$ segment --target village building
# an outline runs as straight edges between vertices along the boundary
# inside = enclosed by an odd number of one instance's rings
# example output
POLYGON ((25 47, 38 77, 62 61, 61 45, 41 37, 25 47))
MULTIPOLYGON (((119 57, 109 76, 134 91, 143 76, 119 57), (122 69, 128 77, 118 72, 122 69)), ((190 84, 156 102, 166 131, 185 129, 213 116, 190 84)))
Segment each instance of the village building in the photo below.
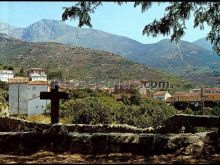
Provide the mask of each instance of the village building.
POLYGON ((158 91, 154 93, 153 94, 153 98, 166 102, 167 99, 171 97, 171 96, 168 91, 158 91))
POLYGON ((201 93, 201 88, 196 88, 198 89, 193 89, 188 92, 190 93, 201 93))
POLYGON ((40 114, 44 113, 47 106, 50 102, 50 100, 40 100, 40 92, 46 91, 45 92, 49 91, 49 86, 47 81, 36 81, 36 79, 33 80, 35 81, 29 81, 31 80, 27 77, 17 77, 9 79, 9 114, 12 115, 29 115, 40 114))
POLYGON ((27 70, 28 76, 31 80, 32 81, 47 81, 47 76, 44 69, 40 68, 32 68, 27 70))
POLYGON ((40 92, 46 91, 47 93, 49 90, 49 85, 47 81, 30 81, 28 84, 28 115, 41 114, 43 114, 44 113, 46 108, 50 101, 51 100, 41 100, 40 97, 40 92))
POLYGON ((148 89, 145 85, 141 85, 138 89, 140 94, 142 97, 143 98, 152 97, 152 91, 149 90, 151 89, 148 89))
POLYGON ((28 114, 28 103, 27 90, 28 86, 29 78, 25 77, 17 77, 15 78, 9 79, 9 114, 11 115, 24 114, 28 114))
POLYGON ((119 84, 115 84, 114 86, 114 90, 111 94, 119 101, 121 101, 123 99, 123 95, 125 96, 129 99, 130 99, 132 95, 132 91, 133 89, 137 89, 138 90, 140 94, 140 98, 141 100, 145 100, 150 97, 151 97, 151 93, 149 89, 146 88, 144 84, 140 81, 136 80, 131 80, 127 81, 119 82, 119 84))
POLYGON ((131 91, 132 89, 130 85, 126 84, 122 84, 118 83, 120 84, 115 84, 114 86, 114 90, 113 94, 120 94, 124 93, 128 94, 132 92, 131 91))
POLYGON ((11 70, 0 70, 0 81, 7 82, 8 82, 9 79, 14 77, 13 71, 11 70))
POLYGON ((204 88, 203 91, 203 93, 217 93, 215 94, 220 93, 220 88, 204 88))

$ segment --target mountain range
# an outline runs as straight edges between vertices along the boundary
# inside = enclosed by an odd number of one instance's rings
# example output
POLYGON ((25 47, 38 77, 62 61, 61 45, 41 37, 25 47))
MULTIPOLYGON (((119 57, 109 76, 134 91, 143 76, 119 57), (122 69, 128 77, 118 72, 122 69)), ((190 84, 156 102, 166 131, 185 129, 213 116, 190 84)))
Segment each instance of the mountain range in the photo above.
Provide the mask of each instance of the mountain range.
POLYGON ((89 79, 94 80, 98 82, 106 81, 111 81, 112 84, 114 80, 126 80, 143 79, 156 82, 163 81, 169 82, 174 85, 172 90, 176 90, 185 89, 190 85, 190 81, 185 81, 180 78, 164 72, 149 68, 142 64, 135 63, 120 56, 110 52, 79 47, 64 45, 59 43, 49 42, 40 42, 36 43, 23 41, 9 37, 4 34, 0 34, 0 54, 1 64, 5 65, 9 64, 13 66, 17 74, 22 67, 25 70, 34 67, 38 67, 45 68, 48 73, 61 72, 66 80, 72 79, 83 80, 89 79))
POLYGON ((67 45, 77 46, 81 47, 108 51, 112 53, 117 54, 128 59, 145 65, 151 67, 163 70, 174 74, 179 75, 197 82, 202 80, 204 83, 214 85, 215 81, 213 73, 220 71, 220 57, 210 50, 210 46, 208 42, 203 39, 198 40, 192 43, 185 41, 181 41, 177 44, 173 42, 171 43, 169 39, 165 39, 153 44, 143 44, 132 39, 125 37, 112 34, 97 30, 85 28, 81 28, 70 26, 61 21, 44 19, 24 28, 16 28, 16 27, 4 24, 4 28, 0 28, 0 32, 4 33, 17 39, 30 42, 52 42, 61 43, 67 45), (198 77, 198 80, 194 77, 198 77), (207 77, 204 79, 201 77, 207 77))

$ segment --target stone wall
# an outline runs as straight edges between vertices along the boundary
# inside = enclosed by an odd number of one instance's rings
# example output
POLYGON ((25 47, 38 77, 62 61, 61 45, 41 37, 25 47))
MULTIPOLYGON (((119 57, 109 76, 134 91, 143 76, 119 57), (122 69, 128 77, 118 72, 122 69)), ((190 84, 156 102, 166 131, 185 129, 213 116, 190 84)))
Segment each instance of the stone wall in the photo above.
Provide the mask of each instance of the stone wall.
POLYGON ((16 132, 9 132, 5 133, 0 133, 0 153, 29 154, 36 152, 40 150, 44 150, 63 153, 64 152, 86 154, 97 154, 120 153, 149 154, 162 154, 178 152, 182 154, 212 154, 216 150, 215 146, 217 146, 215 142, 216 135, 211 135, 212 133, 195 134, 167 134, 163 135, 159 134, 150 134, 142 133, 144 134, 124 133, 71 133, 63 134, 43 133, 24 132, 20 133, 16 132))
POLYGON ((125 125, 94 125, 72 124, 68 125, 56 124, 52 125, 27 121, 11 117, 0 117, 0 153, 28 154, 36 152, 40 150, 46 150, 56 152, 63 152, 87 154, 97 154, 120 153, 149 154, 160 154, 173 153, 189 155, 196 154, 194 155, 205 154, 212 154, 219 149, 218 146, 217 133, 213 132, 194 133, 167 133, 163 134, 159 133, 149 133, 153 129, 142 129, 125 125))
POLYGON ((195 133, 195 129, 196 127, 213 128, 218 128, 219 122, 219 116, 198 115, 197 115, 179 114, 176 115, 168 119, 165 123, 164 129, 159 132, 169 133, 167 132, 177 133, 182 132, 180 131, 195 133), (185 128, 184 129, 184 130, 181 129, 185 128))
MULTIPOLYGON (((64 125, 67 129, 69 132, 90 133, 94 133, 98 132, 105 133, 117 132, 124 133, 178 133, 182 132, 182 128, 184 127, 184 132, 193 133, 195 133, 194 128, 197 127, 208 127, 206 128, 218 127, 219 117, 217 116, 207 116, 203 115, 203 116, 188 115, 178 114, 168 119, 163 127, 153 129, 152 127, 146 128, 139 128, 124 124, 99 124, 95 125, 79 124, 68 124, 64 125)), ((41 132, 45 129, 51 128, 52 124, 48 124, 33 122, 16 118, 12 117, 2 117, 4 116, 0 117, 0 132, 3 131, 10 131, 14 132, 23 131, 34 131, 41 132)))
MULTIPOLYGON (((70 132, 90 133, 100 132, 105 133, 115 132, 126 133, 148 133, 153 132, 153 129, 151 127, 147 128, 144 129, 131 126, 124 124, 117 125, 115 124, 101 124, 95 125, 77 124, 66 124, 65 127, 70 132)), ((49 129, 52 125, 51 124, 47 124, 34 122, 29 121, 20 119, 13 117, 0 117, 0 132, 9 132, 7 131, 18 132, 20 131, 25 132, 34 131, 41 132, 45 129, 49 129)))

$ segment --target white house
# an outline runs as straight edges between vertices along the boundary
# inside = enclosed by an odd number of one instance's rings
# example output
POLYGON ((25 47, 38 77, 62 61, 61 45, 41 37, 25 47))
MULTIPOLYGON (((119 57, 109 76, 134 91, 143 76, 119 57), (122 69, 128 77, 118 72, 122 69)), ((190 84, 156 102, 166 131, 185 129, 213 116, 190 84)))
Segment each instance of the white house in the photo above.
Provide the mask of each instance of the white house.
POLYGON ((30 81, 29 78, 25 77, 18 77, 10 79, 9 80, 9 115, 19 115, 17 114, 25 115, 29 115, 40 114, 44 113, 45 110, 47 106, 50 102, 50 100, 40 100, 40 92, 46 91, 47 92, 49 88, 47 87, 49 86, 47 81, 30 81))
POLYGON ((0 70, 0 81, 8 82, 9 79, 14 77, 13 71, 11 70, 0 70))
POLYGON ((44 69, 40 68, 32 68, 27 70, 28 76, 30 79, 31 77, 31 81, 47 81, 47 76, 44 69))
POLYGON ((45 92, 49 91, 49 85, 47 81, 30 81, 28 84, 28 115, 41 114, 43 114, 44 113, 47 106, 50 102, 50 100, 41 100, 40 97, 40 92, 47 91, 45 92))
POLYGON ((171 96, 168 91, 158 91, 153 94, 153 98, 166 102, 167 99, 171 97, 171 96))

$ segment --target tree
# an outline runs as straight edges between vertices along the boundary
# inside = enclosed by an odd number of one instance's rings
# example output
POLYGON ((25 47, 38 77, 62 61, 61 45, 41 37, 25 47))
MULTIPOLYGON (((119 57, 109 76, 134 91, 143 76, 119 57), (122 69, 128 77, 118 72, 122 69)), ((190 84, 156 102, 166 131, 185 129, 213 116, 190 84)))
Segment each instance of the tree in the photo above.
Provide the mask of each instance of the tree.
POLYGON ((25 68, 20 68, 19 73, 16 73, 15 76, 25 77, 26 75, 24 69, 25 68))
POLYGON ((140 105, 140 94, 138 90, 139 89, 132 89, 131 94, 130 102, 131 104, 140 105))
MULTIPOLYGON (((147 36, 151 35, 155 38, 158 34, 167 35, 171 35, 171 41, 175 41, 178 42, 184 34, 186 29, 185 25, 185 21, 189 19, 192 12, 195 18, 194 21, 194 27, 200 27, 200 29, 204 29, 204 23, 211 27, 211 29, 206 38, 213 45, 213 49, 219 56, 220 54, 220 11, 219 13, 220 7, 220 2, 205 2, 199 1, 201 2, 169 2, 169 5, 165 8, 166 13, 163 17, 158 20, 155 19, 153 22, 145 26, 143 30, 143 35, 147 34, 147 36)), ((89 2, 83 1, 84 2, 79 2, 74 5, 76 6, 68 7, 64 7, 64 11, 62 15, 62 20, 64 21, 69 19, 78 19, 79 21, 78 27, 81 27, 85 25, 91 27, 92 27, 90 14, 95 12, 95 10, 98 6, 102 5, 102 1, 94 1, 89 2)), ((153 3, 157 3, 159 4, 164 2, 146 2, 134 2, 134 7, 141 6, 142 12, 143 13, 151 7, 153 3)), ((127 2, 114 2, 121 5, 127 2)))

